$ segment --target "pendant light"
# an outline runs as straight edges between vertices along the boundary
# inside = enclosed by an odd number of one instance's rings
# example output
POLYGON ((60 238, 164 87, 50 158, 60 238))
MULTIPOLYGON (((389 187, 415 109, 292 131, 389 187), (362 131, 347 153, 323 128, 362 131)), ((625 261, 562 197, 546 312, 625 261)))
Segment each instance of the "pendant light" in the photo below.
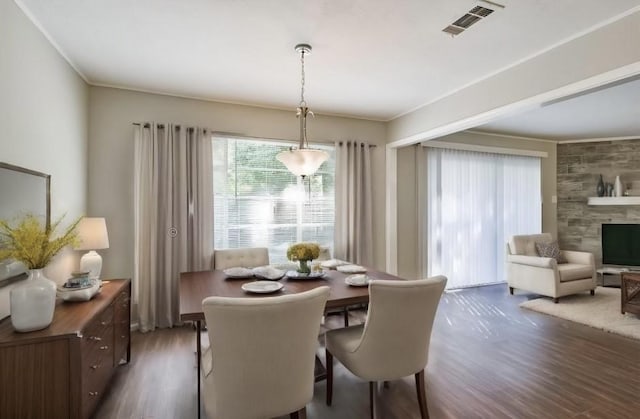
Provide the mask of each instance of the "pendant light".
POLYGON ((305 55, 310 54, 312 49, 310 45, 306 44, 297 44, 294 49, 301 55, 301 89, 300 102, 297 111, 297 116, 300 121, 300 134, 299 143, 297 148, 292 147, 288 150, 279 153, 276 157, 279 161, 285 165, 289 171, 295 175, 304 177, 314 174, 322 164, 329 157, 328 153, 322 150, 313 149, 309 148, 306 130, 306 121, 307 115, 314 116, 307 106, 304 96, 305 82, 305 55))

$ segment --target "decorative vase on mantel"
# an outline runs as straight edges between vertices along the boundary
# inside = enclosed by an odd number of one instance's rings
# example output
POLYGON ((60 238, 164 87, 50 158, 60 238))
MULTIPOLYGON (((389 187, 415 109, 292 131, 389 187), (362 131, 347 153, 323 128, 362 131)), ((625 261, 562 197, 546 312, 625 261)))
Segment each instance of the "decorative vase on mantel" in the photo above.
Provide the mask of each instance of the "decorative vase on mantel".
POLYGON ((19 332, 30 332, 46 328, 51 324, 55 307, 56 291, 56 284, 45 276, 42 269, 31 269, 28 278, 10 291, 10 302, 11 322, 15 330, 19 332))
POLYGON ((616 176, 614 184, 614 189, 615 195, 616 197, 620 197, 623 196, 623 188, 620 176, 616 176))
POLYGON ((596 189, 597 196, 599 197, 603 197, 605 194, 605 186, 603 180, 602 174, 600 174, 596 189))
POLYGON ((309 264, 308 265, 309 260, 303 259, 301 259, 297 262, 299 262, 299 267, 297 271, 297 272, 305 274, 307 274, 311 273, 311 270, 309 264))

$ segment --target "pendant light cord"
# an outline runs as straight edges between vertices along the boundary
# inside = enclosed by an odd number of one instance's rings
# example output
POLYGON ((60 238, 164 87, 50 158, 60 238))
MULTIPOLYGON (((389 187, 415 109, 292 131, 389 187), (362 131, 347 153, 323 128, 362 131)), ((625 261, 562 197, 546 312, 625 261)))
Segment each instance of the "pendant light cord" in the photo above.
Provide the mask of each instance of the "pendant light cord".
POLYGON ((305 63, 304 59, 305 55, 305 51, 303 49, 301 52, 301 89, 300 104, 300 108, 305 107, 306 107, 306 102, 304 97, 305 87, 305 63))

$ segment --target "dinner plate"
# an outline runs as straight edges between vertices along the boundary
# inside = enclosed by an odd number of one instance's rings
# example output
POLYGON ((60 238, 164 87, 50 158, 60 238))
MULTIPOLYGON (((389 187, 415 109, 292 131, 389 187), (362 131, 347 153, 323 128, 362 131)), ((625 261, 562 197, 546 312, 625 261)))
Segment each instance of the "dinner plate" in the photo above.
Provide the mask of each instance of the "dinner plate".
POLYGON ((345 283, 351 286, 361 287, 362 286, 368 286, 369 281, 371 280, 367 275, 361 274, 355 274, 349 276, 345 278, 345 283))
POLYGON ((286 275, 288 278, 297 279, 318 279, 323 278, 326 274, 323 272, 312 272, 307 274, 305 273, 300 273, 296 271, 290 270, 292 271, 287 271, 286 275))
POLYGON ((324 268, 331 269, 335 269, 339 266, 345 265, 349 265, 349 262, 344 261, 337 259, 329 259, 331 260, 322 261, 320 265, 324 268))
POLYGON ((272 293, 278 291, 283 288, 283 284, 279 282, 270 281, 257 281, 245 283, 241 287, 244 291, 254 293, 272 293))
POLYGON ((285 271, 269 266, 259 267, 253 268, 253 275, 259 279, 272 280, 272 281, 281 279, 285 275, 285 271))
POLYGON ((341 272, 346 273, 352 274, 361 273, 365 273, 367 269, 363 267, 358 265, 341 265, 343 266, 338 266, 336 269, 341 272))
POLYGON ((248 268, 236 267, 232 267, 234 268, 230 268, 223 270, 224 274, 229 278, 248 278, 253 277, 253 270, 248 268))

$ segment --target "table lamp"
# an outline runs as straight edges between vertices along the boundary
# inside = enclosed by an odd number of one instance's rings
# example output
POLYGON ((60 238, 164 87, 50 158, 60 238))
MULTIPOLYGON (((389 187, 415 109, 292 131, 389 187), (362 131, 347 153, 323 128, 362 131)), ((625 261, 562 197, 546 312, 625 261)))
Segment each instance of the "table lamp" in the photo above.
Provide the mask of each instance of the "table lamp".
POLYGON ((105 249, 109 248, 109 242, 105 219, 101 217, 85 217, 78 223, 78 236, 80 243, 76 248, 78 250, 86 250, 90 251, 83 255, 80 261, 80 270, 89 272, 89 279, 99 279, 102 266, 102 258, 95 250, 105 249))

